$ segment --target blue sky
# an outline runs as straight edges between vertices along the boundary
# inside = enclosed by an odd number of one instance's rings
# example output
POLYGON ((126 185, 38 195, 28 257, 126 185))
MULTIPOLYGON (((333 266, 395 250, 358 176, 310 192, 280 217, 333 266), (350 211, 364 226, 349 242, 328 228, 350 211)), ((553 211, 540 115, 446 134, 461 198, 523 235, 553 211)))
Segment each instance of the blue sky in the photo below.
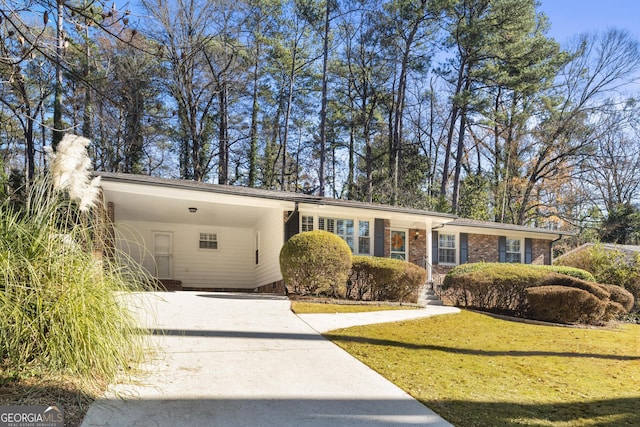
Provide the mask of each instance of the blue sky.
POLYGON ((592 31, 603 31, 611 27, 626 29, 640 40, 640 0, 540 0, 541 4, 539 9, 547 15, 551 23, 549 34, 562 44, 577 34, 592 31))

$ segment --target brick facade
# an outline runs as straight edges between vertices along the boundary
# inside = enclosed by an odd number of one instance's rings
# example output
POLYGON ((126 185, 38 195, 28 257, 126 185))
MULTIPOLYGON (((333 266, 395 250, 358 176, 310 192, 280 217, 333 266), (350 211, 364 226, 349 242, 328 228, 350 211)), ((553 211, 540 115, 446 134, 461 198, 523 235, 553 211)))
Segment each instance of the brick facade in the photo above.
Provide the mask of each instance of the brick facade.
POLYGON ((551 242, 548 240, 536 239, 532 239, 532 264, 543 265, 547 265, 551 264, 551 258, 550 260, 551 252, 551 242))
POLYGON ((426 230, 424 229, 409 229, 407 238, 408 240, 408 261, 410 262, 424 267, 427 247, 426 230))
POLYGON ((478 234, 468 234, 468 263, 485 262, 499 262, 499 237, 490 235, 478 234))

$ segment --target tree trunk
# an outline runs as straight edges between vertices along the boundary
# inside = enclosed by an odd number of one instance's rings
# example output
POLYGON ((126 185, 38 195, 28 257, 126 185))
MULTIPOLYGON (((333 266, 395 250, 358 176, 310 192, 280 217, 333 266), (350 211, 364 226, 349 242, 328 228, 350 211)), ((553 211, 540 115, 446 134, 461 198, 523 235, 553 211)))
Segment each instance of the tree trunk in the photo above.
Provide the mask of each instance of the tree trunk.
POLYGON ((327 105, 327 80, 328 58, 330 23, 330 0, 326 0, 324 32, 323 51, 322 91, 321 100, 320 127, 319 156, 319 168, 318 172, 319 178, 319 195, 324 197, 325 193, 325 176, 326 140, 326 127, 327 105))
POLYGON ((62 113, 62 91, 63 83, 61 63, 64 51, 65 44, 63 28, 64 23, 63 8, 63 4, 64 0, 57 0, 57 24, 56 37, 57 41, 55 71, 56 77, 54 93, 53 131, 52 144, 52 148, 56 149, 63 136, 62 113))

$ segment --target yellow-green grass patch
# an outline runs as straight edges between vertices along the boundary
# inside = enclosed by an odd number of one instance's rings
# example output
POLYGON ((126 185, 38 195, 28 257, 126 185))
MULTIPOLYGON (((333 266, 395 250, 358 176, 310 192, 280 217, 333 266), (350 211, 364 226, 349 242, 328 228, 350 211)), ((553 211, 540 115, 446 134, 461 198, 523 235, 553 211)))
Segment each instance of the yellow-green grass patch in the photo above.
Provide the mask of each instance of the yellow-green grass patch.
POLYGON ((292 311, 297 314, 312 314, 335 313, 352 313, 377 311, 396 310, 404 310, 417 309, 422 308, 416 306, 396 305, 374 304, 347 304, 323 303, 296 301, 292 301, 291 306, 292 311))
POLYGON ((437 316, 423 319, 350 328, 330 332, 325 336, 374 369, 455 425, 468 427, 478 426, 640 426, 640 325, 622 325, 614 329, 585 329, 534 325, 498 319, 485 315, 464 311, 460 314, 437 316))

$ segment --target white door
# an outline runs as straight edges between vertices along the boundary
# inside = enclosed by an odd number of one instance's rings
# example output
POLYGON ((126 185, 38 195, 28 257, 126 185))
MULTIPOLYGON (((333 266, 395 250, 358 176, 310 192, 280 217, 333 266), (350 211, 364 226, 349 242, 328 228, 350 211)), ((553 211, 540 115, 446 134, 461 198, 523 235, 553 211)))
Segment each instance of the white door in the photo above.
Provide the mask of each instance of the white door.
POLYGON ((154 232, 153 236, 154 238, 154 255, 156 266, 156 277, 160 279, 172 279, 172 234, 168 232, 154 232))

